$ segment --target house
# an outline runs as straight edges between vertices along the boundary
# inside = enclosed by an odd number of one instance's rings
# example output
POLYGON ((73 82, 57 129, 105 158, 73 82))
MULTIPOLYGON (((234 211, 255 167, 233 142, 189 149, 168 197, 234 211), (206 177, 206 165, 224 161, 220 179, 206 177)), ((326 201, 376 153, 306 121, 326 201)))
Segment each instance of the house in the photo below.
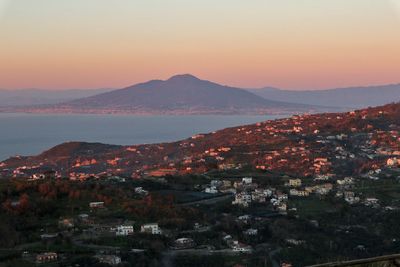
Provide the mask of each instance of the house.
POLYGON ((327 195, 330 191, 330 189, 322 187, 318 187, 315 192, 317 193, 315 194, 322 195, 327 195))
POLYGON ((159 177, 163 177, 169 175, 175 175, 177 173, 177 169, 176 168, 172 168, 168 169, 169 168, 165 168, 163 169, 157 169, 149 172, 148 175, 148 176, 159 177))
POLYGON ((319 173, 322 169, 326 169, 327 167, 331 166, 331 162, 326 158, 317 158, 315 159, 314 160, 314 165, 313 165, 315 168, 316 173, 319 173))
POLYGON ((217 149, 219 150, 217 151, 222 152, 228 152, 232 149, 229 147, 222 147, 217 149))
POLYGON ((234 164, 230 164, 222 163, 224 164, 219 164, 218 167, 218 169, 223 170, 227 170, 236 168, 236 165, 234 164))
POLYGON ((232 182, 229 180, 222 180, 222 187, 228 188, 232 187, 232 182))
POLYGON ((141 232, 144 233, 152 234, 154 235, 163 233, 161 232, 163 231, 159 228, 158 223, 148 223, 150 224, 145 224, 141 226, 141 232))
POLYGON ((323 184, 321 185, 315 186, 315 192, 320 195, 325 195, 329 193, 333 188, 333 184, 329 183, 325 183, 327 184, 323 184))
POLYGON ((204 232, 209 230, 210 228, 210 227, 206 225, 202 225, 199 223, 195 223, 193 229, 198 232, 204 232))
POLYGON ((244 234, 250 236, 254 236, 258 235, 258 229, 255 229, 251 228, 246 230, 243 232, 244 234))
POLYGON ((228 244, 230 244, 232 241, 232 236, 230 235, 226 235, 221 239, 228 244))
POLYGON ((279 203, 277 206, 278 211, 282 212, 286 212, 287 210, 287 204, 285 203, 279 203))
POLYGON ((136 194, 147 195, 148 193, 148 191, 143 189, 143 187, 136 187, 134 190, 134 191, 136 194))
POLYGON ((19 206, 20 206, 21 203, 20 200, 13 200, 15 201, 11 201, 10 205, 12 206, 10 207, 17 208, 19 206))
POLYGON ((91 202, 90 201, 89 206, 91 209, 95 209, 104 208, 104 202, 91 202))
POLYGON ((279 190, 276 194, 276 196, 279 201, 284 201, 288 200, 288 195, 285 193, 279 192, 279 190))
POLYGON ((85 221, 89 219, 89 215, 87 214, 80 214, 79 213, 78 218, 80 221, 85 221))
POLYGON ((206 187, 205 192, 206 193, 213 194, 217 194, 218 192, 217 188, 215 187, 217 186, 209 186, 211 187, 206 187))
POLYGON ((249 215, 242 215, 238 217, 238 220, 247 224, 248 223, 250 222, 251 218, 251 216, 249 215))
POLYGON ((233 183, 233 187, 237 189, 241 188, 243 186, 242 182, 236 181, 233 183))
POLYGON ((101 263, 109 264, 109 265, 113 266, 117 265, 121 263, 121 258, 115 255, 95 255, 97 256, 93 256, 101 263))
POLYGON ((210 182, 210 186, 212 187, 216 187, 216 188, 221 186, 223 183, 222 181, 218 180, 213 180, 210 182))
POLYGON ((233 251, 236 252, 246 253, 250 253, 252 252, 252 248, 251 246, 240 243, 238 241, 234 241, 232 247, 233 247, 233 251))
POLYGON ((289 179, 288 185, 291 187, 300 187, 302 184, 302 180, 300 179, 289 179))
POLYGON ((196 245, 193 239, 189 238, 179 238, 174 241, 173 248, 176 249, 187 249, 195 247, 196 245))
POLYGON ((284 240, 289 244, 291 245, 295 245, 297 246, 305 243, 305 241, 303 240, 289 239, 284 240))
POLYGON ((304 190, 290 189, 289 195, 290 194, 292 196, 296 196, 305 197, 309 196, 309 191, 304 190))
POLYGON ((345 191, 344 193, 344 197, 345 201, 349 203, 350 204, 354 204, 359 202, 360 200, 360 198, 359 197, 355 197, 355 193, 351 191, 345 191))
POLYGON ((47 253, 42 253, 37 255, 36 258, 36 262, 39 263, 45 263, 53 261, 55 261, 59 258, 58 257, 57 253, 53 252, 45 252, 47 253))
POLYGON ((65 219, 60 219, 58 223, 59 227, 69 228, 73 228, 74 226, 74 220, 71 218, 63 218, 65 219))
POLYGON ((377 207, 379 206, 378 202, 379 204, 379 200, 376 198, 367 198, 364 200, 364 204, 367 206, 377 207))
POLYGON ((350 177, 346 177, 342 180, 338 180, 336 181, 338 185, 350 185, 354 183, 354 178, 350 177))
POLYGON ((239 205, 244 207, 248 207, 252 200, 252 196, 250 194, 243 192, 242 192, 235 195, 235 200, 231 203, 234 205, 239 205))
POLYGON ((394 167, 400 165, 400 159, 394 158, 389 158, 388 160, 387 158, 387 162, 386 165, 390 167, 394 167))
POLYGON ((32 180, 38 180, 45 179, 45 175, 40 173, 36 173, 38 174, 33 174, 31 177, 32 180))
POLYGON ((118 182, 122 183, 126 182, 126 179, 122 177, 118 176, 112 176, 107 179, 110 181, 118 182))
POLYGON ((298 190, 298 196, 303 197, 308 197, 309 196, 309 192, 304 190, 298 190))
POLYGON ((244 177, 243 179, 242 177, 242 182, 243 184, 248 185, 252 184, 253 180, 252 182, 252 177, 244 177))
POLYGON ((333 176, 326 174, 317 174, 316 176, 315 174, 314 181, 324 181, 328 180, 333 176))
POLYGON ((254 191, 253 193, 252 191, 251 198, 252 196, 252 201, 260 203, 262 203, 266 202, 266 197, 263 192, 258 192, 254 191))
POLYGON ((116 236, 125 236, 132 235, 134 233, 134 229, 132 225, 119 225, 121 226, 117 226, 116 231, 116 236))

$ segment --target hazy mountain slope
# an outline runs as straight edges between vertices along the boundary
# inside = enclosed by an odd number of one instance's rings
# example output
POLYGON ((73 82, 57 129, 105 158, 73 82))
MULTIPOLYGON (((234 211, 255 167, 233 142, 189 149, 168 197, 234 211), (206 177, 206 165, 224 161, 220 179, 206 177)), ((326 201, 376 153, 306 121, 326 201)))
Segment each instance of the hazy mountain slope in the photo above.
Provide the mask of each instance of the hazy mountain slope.
POLYGON ((69 101, 80 98, 87 97, 106 92, 113 89, 80 89, 58 90, 31 89, 8 90, 4 89, 0 89, 0 106, 28 106, 33 105, 52 104, 64 102, 69 101))
POLYGON ((299 104, 294 104, 268 100, 242 89, 224 86, 211 82, 199 79, 191 75, 177 75, 165 81, 159 80, 155 80, 125 88, 65 103, 57 107, 69 110, 103 110, 152 113, 174 112, 183 113, 262 113, 275 111, 279 112, 284 111, 309 111, 316 108, 307 105, 299 104))
POLYGON ((364 87, 360 87, 342 88, 326 90, 315 90, 317 91, 309 90, 305 91, 283 90, 274 88, 254 89, 248 91, 268 99, 278 101, 284 101, 288 102, 326 106, 331 106, 349 108, 358 108, 383 105, 388 103, 395 102, 400 100, 400 84, 395 84, 391 85, 376 86, 364 87))

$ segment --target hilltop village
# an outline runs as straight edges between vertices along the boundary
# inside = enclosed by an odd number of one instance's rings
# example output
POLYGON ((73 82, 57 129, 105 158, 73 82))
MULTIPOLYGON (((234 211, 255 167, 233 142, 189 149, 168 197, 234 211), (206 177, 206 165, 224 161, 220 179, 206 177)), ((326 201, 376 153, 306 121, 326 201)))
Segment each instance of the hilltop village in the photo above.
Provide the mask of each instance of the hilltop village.
POLYGON ((399 176, 400 172, 400 103, 345 113, 304 115, 227 129, 208 134, 200 134, 179 142, 125 147, 90 143, 65 143, 34 157, 14 157, 0 163, 1 182, 0 189, 1 212, 7 219, 0 223, 0 230, 4 235, 1 246, 11 249, 0 258, 8 264, 54 264, 58 266, 181 266, 196 263, 200 266, 303 266, 331 261, 348 260, 394 253, 400 248, 400 233, 398 223, 400 216, 399 176))

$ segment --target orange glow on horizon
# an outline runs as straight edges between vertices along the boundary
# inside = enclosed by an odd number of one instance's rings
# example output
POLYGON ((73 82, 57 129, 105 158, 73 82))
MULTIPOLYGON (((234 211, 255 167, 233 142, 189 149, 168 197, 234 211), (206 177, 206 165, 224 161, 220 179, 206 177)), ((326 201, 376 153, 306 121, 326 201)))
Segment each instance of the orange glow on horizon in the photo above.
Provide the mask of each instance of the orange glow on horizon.
POLYGON ((16 0, 8 2, 8 8, 0 24, 1 47, 0 52, 0 88, 49 88, 53 89, 72 88, 119 88, 153 79, 166 79, 175 74, 190 73, 201 78, 232 86, 253 88, 268 86, 291 89, 313 89, 377 84, 400 83, 400 61, 400 19, 392 1, 354 0, 321 1, 301 0, 293 7, 293 0, 271 1, 257 1, 253 4, 223 0, 218 5, 207 0, 199 4, 184 4, 178 0, 171 0, 170 5, 157 0, 147 3, 121 0, 118 5, 112 6, 105 0, 79 2, 75 0, 56 4, 48 0, 42 0, 36 4, 16 0), (84 11, 82 7, 91 5, 97 8, 84 11), (209 10, 211 4, 216 10, 209 10))

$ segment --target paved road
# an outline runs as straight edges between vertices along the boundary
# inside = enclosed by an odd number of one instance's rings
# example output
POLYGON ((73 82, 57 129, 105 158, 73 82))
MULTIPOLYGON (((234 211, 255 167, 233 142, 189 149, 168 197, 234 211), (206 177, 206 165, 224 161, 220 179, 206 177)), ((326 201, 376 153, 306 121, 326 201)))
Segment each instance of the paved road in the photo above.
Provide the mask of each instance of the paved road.
POLYGON ((179 204, 177 205, 180 206, 190 206, 194 205, 203 204, 208 205, 218 203, 218 202, 230 199, 234 198, 233 197, 233 195, 229 194, 227 195, 219 196, 217 197, 200 200, 196 201, 179 204))

